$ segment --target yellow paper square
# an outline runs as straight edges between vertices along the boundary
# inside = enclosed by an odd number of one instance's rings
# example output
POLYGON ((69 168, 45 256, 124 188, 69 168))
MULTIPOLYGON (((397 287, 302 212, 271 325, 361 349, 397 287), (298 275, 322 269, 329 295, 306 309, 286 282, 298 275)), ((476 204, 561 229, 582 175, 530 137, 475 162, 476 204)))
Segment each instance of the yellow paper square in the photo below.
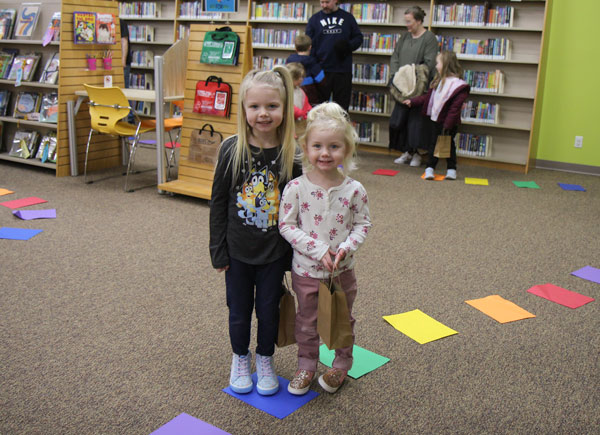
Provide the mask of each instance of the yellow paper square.
POLYGON ((446 326, 432 318, 418 309, 400 314, 384 316, 382 317, 395 328, 420 344, 423 344, 458 333, 458 332, 446 326))
POLYGON ((477 178, 473 178, 465 177, 465 184, 480 185, 487 186, 489 185, 488 180, 488 179, 477 178))
POLYGON ((498 295, 493 295, 483 298, 465 301, 467 303, 500 323, 506 323, 523 319, 536 317, 534 314, 530 313, 512 302, 505 299, 498 295))
POLYGON ((14 192, 7 189, 1 188, 0 189, 0 196, 1 196, 14 193, 14 192))

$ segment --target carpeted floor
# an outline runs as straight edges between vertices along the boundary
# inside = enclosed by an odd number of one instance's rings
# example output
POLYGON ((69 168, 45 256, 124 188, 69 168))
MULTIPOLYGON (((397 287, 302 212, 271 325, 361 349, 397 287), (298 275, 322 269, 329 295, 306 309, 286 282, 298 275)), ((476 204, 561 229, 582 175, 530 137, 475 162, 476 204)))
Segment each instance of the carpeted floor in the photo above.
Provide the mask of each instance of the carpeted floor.
MULTIPOLYGON (((0 187, 16 191, 0 201, 36 195, 49 201, 29 209, 57 208, 55 220, 19 221, 8 209, 0 210, 0 226, 44 229, 30 241, 0 240, 0 310, 0 434, 148 434, 184 412, 233 434, 360 433, 596 433, 600 425, 599 360, 600 302, 596 301, 573 310, 525 292, 532 285, 550 283, 599 299, 600 285, 569 275, 585 265, 600 267, 600 178, 569 173, 535 170, 526 175, 468 166, 459 167, 459 181, 427 182, 419 179, 423 169, 395 166, 391 157, 361 153, 360 168, 352 175, 364 184, 369 194, 374 229, 356 258, 359 292, 355 307, 357 345, 392 359, 387 365, 356 380, 350 380, 334 396, 313 385, 320 396, 281 421, 220 392, 227 385, 230 360, 223 276, 212 270, 208 254, 208 202, 181 196, 159 195, 153 187, 124 194, 122 176, 85 186, 81 177, 55 178, 50 171, 0 161, 0 187), (391 327, 382 317, 417 308, 460 333, 422 346, 391 327), (535 314, 535 318, 501 325, 463 301, 498 294, 535 314), (561 191, 556 182, 582 184, 588 192, 561 191), (489 187, 465 185, 464 177, 489 178, 489 187), (518 189, 512 180, 535 180, 541 189, 518 189), (400 169, 395 178, 371 175, 376 168, 400 169)), ((289 379, 296 367, 294 346, 275 351, 278 374, 289 379)), ((153 182, 152 171, 135 177, 135 183, 153 182)))

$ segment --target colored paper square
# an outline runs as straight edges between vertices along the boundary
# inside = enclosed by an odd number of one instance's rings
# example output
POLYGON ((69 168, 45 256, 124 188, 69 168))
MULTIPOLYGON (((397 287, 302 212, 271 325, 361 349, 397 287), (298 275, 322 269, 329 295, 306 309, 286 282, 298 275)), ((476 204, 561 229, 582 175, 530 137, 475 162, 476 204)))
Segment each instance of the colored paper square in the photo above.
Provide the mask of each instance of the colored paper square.
POLYGON ((14 192, 7 189, 1 188, 0 189, 0 196, 1 196, 14 193, 14 192))
POLYGON ((24 198, 16 200, 2 202, 0 205, 13 209, 42 203, 46 203, 47 201, 43 199, 35 197, 27 197, 29 198, 24 198))
POLYGON ((600 269, 589 266, 583 268, 576 271, 572 272, 572 275, 600 284, 600 269))
MULTIPOLYGON (((289 381, 279 376, 279 390, 276 394, 269 396, 259 395, 255 387, 250 393, 244 394, 240 394, 233 392, 229 386, 222 391, 262 411, 280 419, 284 418, 292 413, 319 395, 317 392, 310 390, 304 395, 300 396, 294 395, 288 392, 288 387, 289 381)), ((255 386, 257 381, 257 376, 255 372, 252 377, 255 386)))
POLYGON ((376 175, 395 176, 396 174, 400 172, 401 171, 396 170, 382 169, 376 169, 372 174, 376 175))
POLYGON ((420 344, 424 344, 436 340, 459 333, 432 318, 418 309, 414 310, 400 314, 384 316, 382 317, 395 328, 420 344))
POLYGON ((488 179, 466 177, 465 180, 465 184, 477 185, 488 186, 489 184, 488 179))
POLYGON ((43 219, 52 219, 56 218, 56 209, 48 209, 46 210, 15 210, 11 213, 17 217, 24 220, 43 219))
POLYGON ((558 184, 563 190, 572 191, 587 191, 581 185, 573 184, 562 183, 558 183, 558 184))
POLYGON ((590 297, 565 289, 549 283, 542 285, 537 285, 527 290, 528 292, 562 305, 574 309, 593 301, 595 300, 590 297))
POLYGON ((484 298, 464 301, 468 304, 482 312, 500 323, 506 323, 524 319, 537 317, 534 314, 530 313, 512 302, 505 299, 498 295, 492 295, 484 298))
MULTIPOLYGON (((347 374, 354 379, 356 379, 382 366, 391 360, 390 359, 382 356, 354 344, 353 351, 353 364, 351 369, 347 374)), ((335 357, 335 350, 329 350, 325 344, 322 344, 319 349, 320 358, 320 362, 328 367, 332 367, 332 364, 335 357)))
POLYGON ((18 228, 2 227, 0 230, 0 239, 23 240, 28 240, 35 236, 43 231, 39 229, 28 229, 18 228))
MULTIPOLYGON (((445 176, 440 174, 434 174, 434 178, 433 181, 441 181, 445 180, 445 176)), ((422 179, 425 179, 425 174, 424 172, 421 176, 422 179)))
POLYGON ((197 435, 201 434, 214 435, 229 435, 229 433, 185 413, 182 413, 157 430, 152 432, 150 435, 197 435))
POLYGON ((520 188, 525 188, 540 189, 540 187, 533 181, 513 181, 514 185, 520 188))

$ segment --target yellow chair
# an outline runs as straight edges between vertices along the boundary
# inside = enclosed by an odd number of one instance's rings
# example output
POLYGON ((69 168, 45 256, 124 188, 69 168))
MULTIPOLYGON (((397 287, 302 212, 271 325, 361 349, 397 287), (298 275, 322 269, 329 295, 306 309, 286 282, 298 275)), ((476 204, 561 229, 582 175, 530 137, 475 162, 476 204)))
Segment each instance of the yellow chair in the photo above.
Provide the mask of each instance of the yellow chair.
POLYGON ((133 111, 136 119, 136 125, 121 121, 127 118, 131 110, 127 99, 119 87, 100 87, 83 84, 89 97, 89 111, 91 119, 91 127, 86 148, 85 164, 84 171, 84 179, 85 183, 92 183, 87 181, 87 166, 90 143, 94 132, 111 135, 119 136, 124 144, 129 142, 129 151, 125 184, 124 188, 126 192, 133 191, 128 189, 128 178, 133 169, 135 154, 140 138, 140 134, 146 132, 154 130, 154 128, 147 126, 143 127, 139 118, 133 111), (133 140, 125 142, 127 137, 133 137, 133 140))

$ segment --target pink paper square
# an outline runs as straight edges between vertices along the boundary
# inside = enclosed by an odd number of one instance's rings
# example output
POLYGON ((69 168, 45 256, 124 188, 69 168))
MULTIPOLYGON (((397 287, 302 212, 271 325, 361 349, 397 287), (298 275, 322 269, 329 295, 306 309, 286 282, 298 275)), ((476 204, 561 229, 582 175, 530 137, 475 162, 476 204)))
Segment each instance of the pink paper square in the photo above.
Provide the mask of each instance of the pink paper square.
POLYGON ((35 197, 27 197, 29 198, 24 198, 16 200, 1 202, 0 205, 13 209, 42 203, 46 203, 47 201, 43 199, 35 197))
POLYGON ((372 174, 377 175, 394 176, 401 171, 396 170, 382 169, 377 169, 377 170, 372 173, 372 174))
POLYGON ((568 307, 574 309, 593 301, 595 300, 590 297, 565 289, 549 283, 542 285, 537 285, 527 290, 528 292, 557 303, 568 307))

